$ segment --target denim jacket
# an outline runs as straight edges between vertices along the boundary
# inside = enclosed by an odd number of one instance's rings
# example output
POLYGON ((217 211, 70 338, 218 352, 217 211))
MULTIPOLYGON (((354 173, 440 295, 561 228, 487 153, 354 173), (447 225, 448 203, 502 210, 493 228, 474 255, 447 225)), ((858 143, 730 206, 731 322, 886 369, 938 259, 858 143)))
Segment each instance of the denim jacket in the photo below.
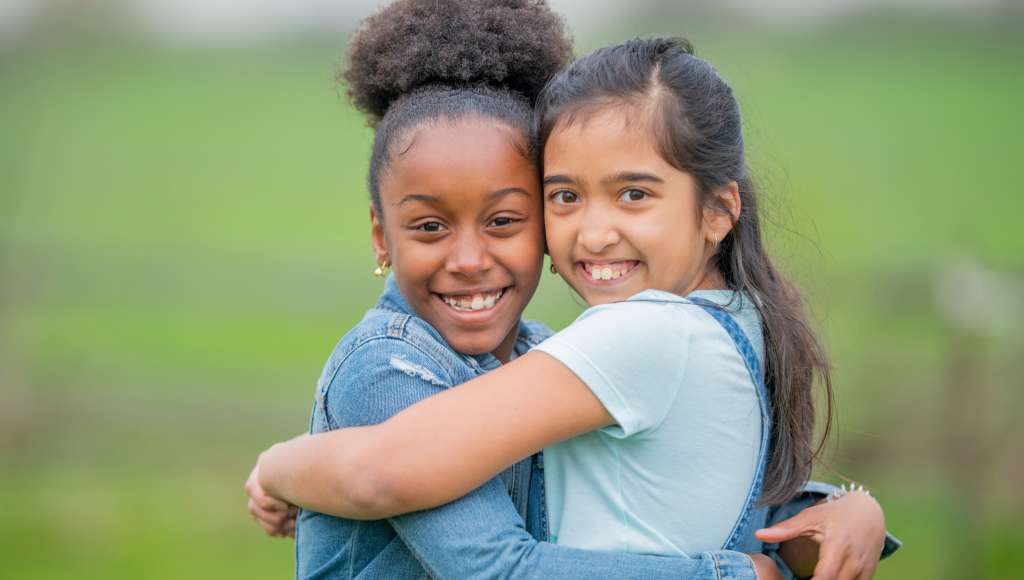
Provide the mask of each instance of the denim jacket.
MULTIPOLYGON (((467 495, 443 506, 376 521, 347 520, 301 509, 296 534, 297 578, 646 578, 693 578, 697 579, 756 578, 751 561, 745 554, 733 551, 706 552, 689 559, 580 550, 536 540, 546 538, 541 456, 536 456, 516 464, 467 495)), ((414 314, 401 295, 392 277, 378 303, 335 347, 318 382, 310 425, 310 433, 378 423, 416 402, 498 367, 501 363, 491 354, 471 356, 455 352, 431 326, 414 314)), ((520 355, 550 335, 550 330, 538 323, 522 322, 515 350, 520 355)), ((757 551, 761 546, 750 542, 737 549, 757 551)))

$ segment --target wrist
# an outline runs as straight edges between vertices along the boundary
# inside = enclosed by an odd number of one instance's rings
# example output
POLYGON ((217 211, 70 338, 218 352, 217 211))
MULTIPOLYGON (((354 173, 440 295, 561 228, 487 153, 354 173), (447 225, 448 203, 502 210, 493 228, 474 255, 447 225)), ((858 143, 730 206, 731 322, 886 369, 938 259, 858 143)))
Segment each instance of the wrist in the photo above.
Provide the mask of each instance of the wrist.
POLYGON ((281 443, 276 443, 266 450, 260 453, 257 460, 258 480, 260 485, 266 494, 279 499, 282 497, 279 487, 280 482, 280 478, 276 472, 276 459, 280 452, 281 443))
POLYGON ((835 488, 826 496, 825 501, 830 502, 834 501, 851 494, 862 494, 871 497, 871 493, 862 484, 855 484, 851 482, 849 485, 843 484, 839 487, 835 488))
POLYGON ((746 554, 751 560, 757 580, 782 580, 782 575, 774 561, 767 555, 756 553, 757 554, 746 554))

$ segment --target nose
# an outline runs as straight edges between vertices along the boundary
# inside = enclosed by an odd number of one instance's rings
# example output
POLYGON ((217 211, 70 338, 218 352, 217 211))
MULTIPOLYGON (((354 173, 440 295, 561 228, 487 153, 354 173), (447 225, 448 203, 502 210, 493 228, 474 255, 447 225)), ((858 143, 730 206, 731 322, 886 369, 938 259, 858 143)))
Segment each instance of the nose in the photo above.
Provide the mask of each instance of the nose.
POLYGON ((602 207, 596 204, 590 207, 583 213, 577 238, 577 242, 588 252, 594 254, 599 254, 620 241, 621 237, 611 209, 602 207))
POLYGON ((454 239, 454 246, 451 250, 446 261, 446 270, 451 274, 473 275, 486 272, 494 266, 494 260, 486 241, 477 231, 465 232, 457 233, 454 239))

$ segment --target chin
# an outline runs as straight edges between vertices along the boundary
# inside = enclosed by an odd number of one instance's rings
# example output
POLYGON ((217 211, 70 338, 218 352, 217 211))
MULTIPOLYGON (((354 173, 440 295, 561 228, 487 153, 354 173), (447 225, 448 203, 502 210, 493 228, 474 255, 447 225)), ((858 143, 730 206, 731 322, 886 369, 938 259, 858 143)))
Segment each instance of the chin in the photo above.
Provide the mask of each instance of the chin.
POLYGON ((462 334, 456 339, 450 339, 446 336, 447 343, 458 352, 469 355, 478 355, 490 353, 497 349, 504 337, 474 337, 470 338, 462 334))

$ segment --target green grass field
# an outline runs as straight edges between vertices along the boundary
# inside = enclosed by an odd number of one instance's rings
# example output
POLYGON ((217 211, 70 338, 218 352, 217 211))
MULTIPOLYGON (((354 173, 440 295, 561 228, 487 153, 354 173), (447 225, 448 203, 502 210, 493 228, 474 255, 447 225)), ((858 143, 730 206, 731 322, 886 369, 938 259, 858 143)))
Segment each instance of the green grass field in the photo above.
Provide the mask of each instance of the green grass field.
MULTIPOLYGON (((241 50, 165 50, 68 44, 0 54, 0 497, 6 497, 0 543, 5 578, 281 578, 292 574, 291 543, 264 538, 247 517, 242 485, 256 454, 271 442, 304 430, 315 379, 333 344, 374 300, 381 283, 372 278, 364 179, 371 134, 332 81, 339 47, 288 47, 241 50)), ((1024 149, 1022 46, 1007 30, 946 25, 878 27, 862 25, 788 35, 695 36, 700 54, 715 63, 735 85, 746 113, 752 165, 763 183, 772 249, 805 288, 834 353, 840 416, 833 470, 867 481, 884 503, 891 528, 906 541, 906 548, 879 569, 878 578, 933 578, 949 572, 961 541, 969 532, 982 539, 978 576, 1010 579, 1024 569, 1023 474, 1008 442, 1020 438, 1022 343, 1019 331, 982 340, 980 380, 989 394, 977 416, 999 436, 984 470, 979 516, 966 528, 955 491, 945 479, 942 384, 956 343, 933 303, 932 277, 953 260, 967 258, 1019 277, 1024 267, 1024 192, 1016 165, 1024 149)), ((581 311, 563 284, 547 274, 528 315, 560 328, 581 311)))

